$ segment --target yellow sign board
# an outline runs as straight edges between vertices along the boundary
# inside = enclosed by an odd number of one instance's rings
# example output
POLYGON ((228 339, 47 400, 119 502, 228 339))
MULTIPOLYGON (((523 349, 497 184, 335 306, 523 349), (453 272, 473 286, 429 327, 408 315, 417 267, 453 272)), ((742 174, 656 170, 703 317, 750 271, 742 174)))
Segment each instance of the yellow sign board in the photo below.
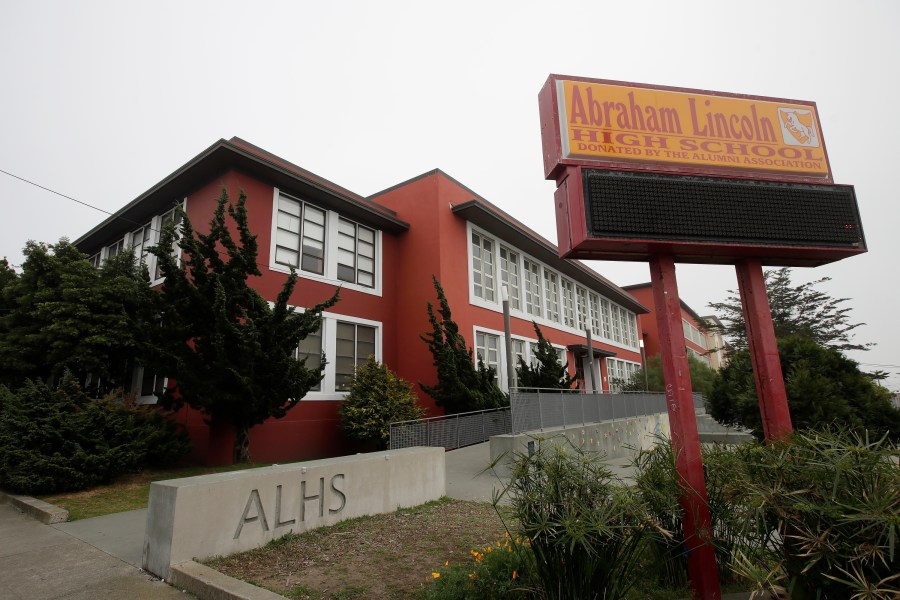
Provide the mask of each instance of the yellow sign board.
POLYGON ((562 158, 619 164, 648 163, 685 166, 698 171, 718 171, 771 172, 803 177, 829 178, 829 168, 815 104, 797 103, 686 91, 655 89, 586 81, 556 79, 562 158))

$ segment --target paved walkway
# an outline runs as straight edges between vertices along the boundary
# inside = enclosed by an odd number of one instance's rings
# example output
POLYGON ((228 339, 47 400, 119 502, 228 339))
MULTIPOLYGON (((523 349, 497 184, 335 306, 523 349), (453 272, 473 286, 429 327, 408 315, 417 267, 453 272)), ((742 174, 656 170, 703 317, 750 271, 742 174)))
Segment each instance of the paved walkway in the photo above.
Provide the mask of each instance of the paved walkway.
MULTIPOLYGON (((98 519, 62 524, 56 527, 45 525, 23 514, 10 504, 0 504, 0 596, 5 600, 87 600, 110 599, 147 600, 185 598, 192 597, 169 586, 137 568, 132 564, 74 536, 66 528, 98 519)), ((108 530, 103 535, 112 546, 133 546, 136 540, 140 562, 140 548, 143 542, 143 519, 131 512, 121 519, 120 527, 103 526, 108 530), (140 537, 134 538, 133 531, 140 522, 140 537), (130 523, 127 527, 121 527, 124 522, 130 523)), ((98 530, 98 524, 80 527, 98 530)))

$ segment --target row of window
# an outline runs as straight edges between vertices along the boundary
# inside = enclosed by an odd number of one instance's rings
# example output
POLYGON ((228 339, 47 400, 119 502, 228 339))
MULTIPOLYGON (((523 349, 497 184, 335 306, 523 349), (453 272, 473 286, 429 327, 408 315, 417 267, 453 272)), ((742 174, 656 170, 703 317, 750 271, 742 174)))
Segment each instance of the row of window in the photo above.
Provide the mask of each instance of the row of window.
POLYGON ((690 341, 698 345, 702 348, 707 349, 708 345, 706 334, 699 329, 687 320, 683 319, 682 323, 683 325, 683 331, 685 339, 690 341))
POLYGON ((324 210, 307 202, 276 191, 274 229, 272 248, 273 263, 277 266, 297 269, 298 271, 346 282, 366 288, 375 289, 377 280, 377 234, 375 230, 354 222, 333 212, 324 210))
POLYGON ((638 344, 636 317, 634 313, 577 284, 515 249, 508 247, 473 229, 470 237, 472 294, 483 302, 498 304, 498 286, 506 286, 509 296, 510 310, 580 331, 590 328, 595 335, 622 345, 636 348, 638 344))
POLYGON ((640 364, 615 358, 607 358, 607 373, 610 391, 618 391, 622 389, 623 384, 629 381, 636 372, 640 370, 640 364))
MULTIPOLYGON (((141 264, 147 265, 154 282, 161 278, 161 273, 157 258, 150 253, 149 249, 158 243, 162 232, 173 224, 180 225, 180 215, 173 209, 154 217, 147 223, 131 232, 127 233, 121 238, 103 248, 88 259, 91 264, 98 268, 107 260, 128 249, 132 251, 141 264)), ((177 243, 173 242, 172 251, 173 256, 177 259, 180 251, 177 243)))
MULTIPOLYGON (((506 389, 505 351, 501 352, 501 335, 480 331, 475 332, 475 347, 476 361, 482 362, 485 367, 493 368, 495 372, 495 384, 502 389, 506 389)), ((518 387, 518 374, 516 369, 520 359, 527 364, 534 366, 536 362, 535 352, 538 344, 537 340, 530 341, 514 338, 511 340, 513 357, 513 373, 514 387, 518 387)), ((555 348, 561 363, 565 364, 567 360, 566 350, 562 348, 555 348)))

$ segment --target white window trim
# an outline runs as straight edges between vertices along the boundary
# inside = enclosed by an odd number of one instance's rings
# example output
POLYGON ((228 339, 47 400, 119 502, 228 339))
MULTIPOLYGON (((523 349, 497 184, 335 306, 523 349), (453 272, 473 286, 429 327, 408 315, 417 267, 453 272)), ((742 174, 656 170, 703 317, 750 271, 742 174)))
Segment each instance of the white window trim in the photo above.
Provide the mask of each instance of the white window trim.
MULTIPOLYGON (((494 280, 497 287, 496 294, 497 302, 486 301, 475 295, 474 280, 472 265, 472 248, 471 239, 473 231, 480 236, 491 240, 497 249, 502 246, 518 255, 520 291, 520 309, 510 308, 510 315, 523 320, 536 322, 540 326, 584 337, 584 329, 577 329, 578 317, 577 297, 575 306, 576 316, 576 327, 568 327, 562 323, 562 279, 566 279, 576 286, 584 287, 588 294, 588 307, 590 311, 590 293, 596 294, 600 300, 606 299, 611 306, 616 306, 635 320, 635 333, 639 330, 637 325, 637 315, 632 311, 623 307, 599 292, 567 277, 558 270, 537 259, 494 235, 488 233, 467 221, 466 236, 466 265, 469 293, 469 303, 474 306, 502 314, 502 296, 500 288, 502 281, 500 277, 499 258, 494 259, 494 280), (537 316, 525 311, 525 281, 527 276, 523 264, 524 259, 533 262, 541 269, 541 315, 537 316), (550 320, 546 318, 547 302, 544 270, 553 271, 557 276, 557 288, 560 317, 560 322, 550 320)), ((592 331, 592 338, 596 341, 601 341, 610 346, 630 351, 639 351, 639 342, 635 339, 635 345, 630 345, 625 341, 629 336, 622 336, 623 343, 603 336, 602 331, 592 331)), ((602 306, 598 321, 602 326, 603 320, 602 306)))
MULTIPOLYGON (((473 326, 472 331, 472 343, 473 357, 477 369, 477 361, 476 346, 477 334, 481 333, 499 336, 500 340, 499 349, 499 366, 498 375, 500 382, 500 387, 503 392, 509 393, 506 367, 508 358, 506 353, 505 332, 500 330, 496 330, 480 326, 473 326)), ((524 342, 524 359, 528 365, 532 364, 532 358, 531 346, 536 344, 540 341, 536 338, 532 338, 513 334, 510 340, 518 340, 524 342)), ((566 346, 551 342, 551 346, 556 349, 566 352, 566 359, 570 367, 574 364, 569 358, 566 346)), ((513 370, 518 365, 513 362, 513 370)))
MULTIPOLYGON (((162 217, 173 209, 171 209, 153 217, 151 221, 151 227, 154 233, 151 245, 158 245, 162 232, 162 217)), ((150 277, 150 283, 151 287, 161 284, 166 278, 162 276, 154 279, 158 261, 158 256, 151 254, 147 263, 150 277)), ((176 264, 181 263, 182 251, 177 240, 173 242, 176 246, 177 250, 176 264)), ((187 204, 188 200, 186 196, 181 202, 181 207, 184 213, 187 214, 187 204)))
MULTIPOLYGON (((375 359, 381 363, 383 354, 383 326, 382 322, 327 311, 322 313, 323 325, 322 349, 326 357, 326 365, 320 391, 309 391, 299 402, 316 401, 343 401, 349 392, 340 392, 335 390, 336 367, 335 366, 337 321, 373 327, 375 331, 375 359)), ((297 313, 303 313, 306 309, 302 307, 293 307, 297 313)))
MULTIPOLYGON (((381 297, 382 293, 382 274, 383 270, 382 243, 383 232, 379 229, 363 223, 332 210, 326 209, 312 201, 310 204, 326 213, 325 236, 325 256, 324 275, 319 275, 298 269, 296 271, 298 278, 325 283, 346 289, 381 297), (337 278, 338 226, 339 217, 373 230, 375 234, 375 287, 371 288, 354 283, 347 282, 337 278)), ((277 227, 278 199, 282 194, 290 199, 305 203, 308 201, 282 191, 277 187, 273 189, 271 232, 268 265, 270 271, 290 274, 290 268, 275 262, 276 241, 275 228, 277 227)))

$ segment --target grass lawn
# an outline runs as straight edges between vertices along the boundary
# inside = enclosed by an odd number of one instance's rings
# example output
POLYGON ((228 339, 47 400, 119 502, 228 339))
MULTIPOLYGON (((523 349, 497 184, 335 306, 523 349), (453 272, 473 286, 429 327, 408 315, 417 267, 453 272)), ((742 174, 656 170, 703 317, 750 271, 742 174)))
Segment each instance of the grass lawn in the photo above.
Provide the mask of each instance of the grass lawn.
POLYGON ((69 511, 69 521, 73 521, 115 513, 146 508, 148 503, 150 482, 207 474, 267 466, 261 463, 245 463, 215 467, 198 466, 164 469, 149 469, 140 473, 124 475, 112 483, 80 491, 38 496, 42 500, 65 509, 69 511))

